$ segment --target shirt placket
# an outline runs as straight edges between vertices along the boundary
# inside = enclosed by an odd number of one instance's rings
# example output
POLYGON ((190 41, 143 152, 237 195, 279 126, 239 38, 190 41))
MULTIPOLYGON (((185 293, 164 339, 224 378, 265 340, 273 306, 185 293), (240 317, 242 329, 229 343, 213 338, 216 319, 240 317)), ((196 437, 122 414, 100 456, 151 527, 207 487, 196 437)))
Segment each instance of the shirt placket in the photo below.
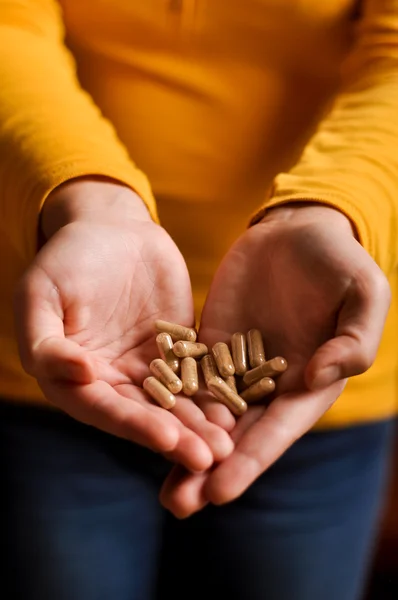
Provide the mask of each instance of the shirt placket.
POLYGON ((178 21, 179 27, 182 31, 188 33, 195 28, 198 4, 199 0, 166 0, 168 6, 168 10, 173 17, 178 21))

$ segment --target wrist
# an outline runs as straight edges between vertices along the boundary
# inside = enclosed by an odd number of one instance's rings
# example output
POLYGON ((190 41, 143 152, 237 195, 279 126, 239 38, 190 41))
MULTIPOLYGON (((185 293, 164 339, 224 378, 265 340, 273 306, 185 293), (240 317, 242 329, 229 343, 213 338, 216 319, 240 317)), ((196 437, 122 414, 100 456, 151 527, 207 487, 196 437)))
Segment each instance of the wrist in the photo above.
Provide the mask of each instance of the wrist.
POLYGON ((298 225, 308 225, 312 223, 316 224, 320 221, 327 222, 331 225, 345 230, 348 234, 358 238, 355 224, 341 211, 331 206, 318 203, 314 201, 308 201, 296 202, 297 201, 273 207, 268 209, 265 216, 260 222, 262 223, 275 224, 283 222, 298 225))
POLYGON ((125 226, 129 220, 151 221, 151 217, 142 199, 130 188, 118 182, 99 177, 97 178, 80 178, 66 182, 52 191, 46 200, 41 211, 39 236, 46 241, 62 227, 70 223, 86 221, 92 223, 120 224, 125 226))

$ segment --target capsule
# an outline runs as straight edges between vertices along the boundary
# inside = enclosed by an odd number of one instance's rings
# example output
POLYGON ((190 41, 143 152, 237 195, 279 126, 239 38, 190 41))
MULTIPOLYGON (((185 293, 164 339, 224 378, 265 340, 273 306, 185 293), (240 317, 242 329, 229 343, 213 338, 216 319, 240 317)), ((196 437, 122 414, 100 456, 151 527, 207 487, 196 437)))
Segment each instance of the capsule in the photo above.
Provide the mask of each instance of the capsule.
POLYGON ((208 349, 206 345, 201 343, 197 343, 184 341, 177 341, 173 346, 173 351, 176 356, 180 358, 191 357, 196 358, 200 358, 204 355, 208 353, 208 349))
POLYGON ((287 362, 285 358, 280 357, 276 357, 249 371, 245 374, 243 378, 243 382, 248 386, 250 386, 258 381, 264 377, 269 377, 273 378, 283 373, 287 368, 287 362))
POLYGON ((211 354, 207 354, 202 357, 201 361, 200 361, 203 374, 206 385, 208 386, 209 382, 215 377, 219 377, 220 376, 215 360, 211 354))
POLYGON ((208 388, 210 392, 214 395, 217 400, 227 406, 231 412, 237 416, 239 416, 245 413, 247 409, 247 404, 240 396, 233 392, 224 380, 219 377, 214 377, 209 383, 208 388))
POLYGON ((240 376, 244 375, 248 369, 247 358, 247 345, 246 338, 245 334, 238 332, 233 334, 231 340, 231 344, 232 356, 236 374, 240 376))
POLYGON ((238 392, 235 377, 234 375, 227 376, 229 377, 224 378, 224 380, 230 388, 233 391, 237 394, 238 392))
POLYGON ((163 359, 158 358, 153 360, 150 364, 150 371, 162 384, 168 388, 168 390, 174 394, 181 392, 183 386, 182 382, 172 369, 171 369, 163 359))
POLYGON ((173 351, 173 342, 170 334, 164 332, 157 334, 156 341, 159 353, 161 357, 171 369, 176 374, 179 370, 180 365, 179 360, 176 356, 173 351))
POLYGON ((182 340, 191 342, 195 342, 197 338, 197 334, 195 329, 186 327, 181 325, 169 322, 162 320, 155 320, 155 328, 157 332, 162 333, 164 332, 170 334, 174 342, 177 341, 182 340))
POLYGON ((187 357, 182 359, 181 364, 181 371, 182 387, 183 393, 187 396, 193 396, 198 390, 199 385, 198 382, 198 372, 197 363, 195 359, 191 357, 187 357))
POLYGON ((168 410, 174 407, 176 402, 175 396, 159 381, 155 377, 151 376, 144 380, 143 385, 144 390, 162 407, 168 410))
POLYGON ((231 354, 229 348, 227 344, 223 342, 218 342, 213 346, 212 351, 218 369, 222 377, 227 377, 235 374, 235 369, 231 354))
POLYGON ((240 393, 240 397, 245 400, 248 404, 253 403, 261 399, 274 391, 275 387, 275 383, 274 380, 268 377, 264 377, 240 393))
POLYGON ((249 359, 250 367, 253 368, 257 367, 266 362, 264 347, 261 332, 257 329, 251 329, 247 335, 247 340, 249 359))

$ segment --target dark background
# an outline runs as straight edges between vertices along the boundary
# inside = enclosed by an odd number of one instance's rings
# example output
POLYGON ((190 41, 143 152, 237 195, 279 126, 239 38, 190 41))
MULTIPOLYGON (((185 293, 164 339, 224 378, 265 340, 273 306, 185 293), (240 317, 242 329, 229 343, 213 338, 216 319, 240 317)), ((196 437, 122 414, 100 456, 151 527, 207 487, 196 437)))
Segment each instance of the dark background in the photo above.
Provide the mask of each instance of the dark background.
POLYGON ((372 570, 370 577, 369 588, 364 600, 398 600, 398 434, 396 439, 391 471, 390 485, 383 517, 379 540, 372 570))

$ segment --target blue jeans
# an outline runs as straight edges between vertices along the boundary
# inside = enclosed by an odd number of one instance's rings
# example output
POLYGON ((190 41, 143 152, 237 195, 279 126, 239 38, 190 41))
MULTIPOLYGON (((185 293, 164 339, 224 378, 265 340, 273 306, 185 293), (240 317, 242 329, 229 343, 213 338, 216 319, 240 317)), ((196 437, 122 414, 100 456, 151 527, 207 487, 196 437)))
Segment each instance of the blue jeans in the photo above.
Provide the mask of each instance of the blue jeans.
POLYGON ((128 600, 199 599, 260 600, 359 600, 370 561, 385 484, 393 422, 384 422, 336 431, 308 434, 299 441, 237 501, 223 507, 209 507, 199 514, 184 521, 178 521, 160 507, 157 492, 170 466, 158 455, 75 422, 66 416, 32 408, 19 408, 1 403, 0 408, 1 536, 7 559, 2 561, 1 597, 6 600, 128 600))

